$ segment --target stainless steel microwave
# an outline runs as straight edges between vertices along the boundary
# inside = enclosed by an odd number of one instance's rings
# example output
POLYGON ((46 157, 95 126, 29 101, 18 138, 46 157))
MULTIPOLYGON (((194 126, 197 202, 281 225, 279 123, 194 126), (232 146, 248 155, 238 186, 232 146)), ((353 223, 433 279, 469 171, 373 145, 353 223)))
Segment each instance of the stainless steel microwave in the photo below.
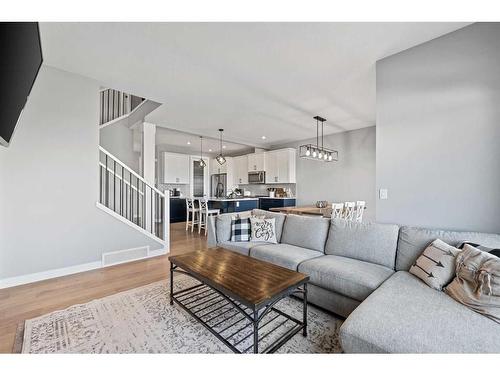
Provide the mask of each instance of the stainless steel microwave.
POLYGON ((248 183, 251 184, 264 184, 265 182, 265 171, 257 171, 253 172, 249 172, 248 175, 248 183))

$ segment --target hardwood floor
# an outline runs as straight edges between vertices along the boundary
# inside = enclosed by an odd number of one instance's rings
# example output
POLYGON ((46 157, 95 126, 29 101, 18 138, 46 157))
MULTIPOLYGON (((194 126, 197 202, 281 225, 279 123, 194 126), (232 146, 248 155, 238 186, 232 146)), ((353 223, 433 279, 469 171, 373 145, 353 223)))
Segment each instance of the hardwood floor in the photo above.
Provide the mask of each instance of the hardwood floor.
MULTIPOLYGON (((67 276, 0 290, 0 353, 11 353, 17 326, 25 320, 73 305, 83 303, 122 291, 134 288, 167 278, 169 274, 169 263, 166 255, 153 258, 67 276)), ((206 237, 202 234, 186 232, 184 223, 176 223, 171 225, 171 250, 169 255, 186 253, 190 251, 206 249, 207 245, 206 237)))

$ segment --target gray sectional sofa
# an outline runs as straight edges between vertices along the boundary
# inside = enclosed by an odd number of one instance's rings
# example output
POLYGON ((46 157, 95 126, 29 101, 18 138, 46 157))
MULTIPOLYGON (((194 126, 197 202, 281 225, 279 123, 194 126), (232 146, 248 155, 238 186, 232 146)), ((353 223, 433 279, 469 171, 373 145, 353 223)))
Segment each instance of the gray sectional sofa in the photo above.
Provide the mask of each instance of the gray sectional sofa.
POLYGON ((276 218, 277 245, 258 242, 230 242, 231 218, 234 214, 225 214, 210 218, 208 225, 208 247, 220 246, 236 252, 308 274, 310 278, 308 301, 346 318, 340 330, 340 338, 344 351, 350 353, 500 353, 500 325, 460 304, 443 292, 436 291, 408 272, 409 268, 429 243, 438 237, 452 246, 466 240, 489 247, 500 247, 500 235, 472 232, 462 232, 416 228, 391 224, 359 223, 304 216, 288 215, 253 209, 252 214, 276 218))

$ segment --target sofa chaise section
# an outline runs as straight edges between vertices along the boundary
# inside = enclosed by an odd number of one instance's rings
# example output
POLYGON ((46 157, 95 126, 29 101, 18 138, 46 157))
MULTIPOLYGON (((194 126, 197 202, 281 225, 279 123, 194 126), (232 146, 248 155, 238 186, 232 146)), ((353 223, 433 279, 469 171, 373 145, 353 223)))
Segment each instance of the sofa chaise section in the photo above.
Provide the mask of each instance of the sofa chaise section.
POLYGON ((411 266, 429 244, 437 237, 454 246, 463 241, 469 241, 493 248, 500 247, 500 235, 475 232, 464 232, 403 226, 399 232, 395 267, 397 272, 388 279, 355 309, 340 328, 340 337, 343 349, 349 353, 500 353, 500 325, 492 320, 471 310, 453 299, 443 292, 432 289, 419 279, 408 272, 411 266))
POLYGON ((431 288, 407 271, 399 271, 387 280, 355 309, 340 328, 340 337, 343 349, 348 353, 500 353, 500 325, 492 320, 467 308, 444 293, 431 288))

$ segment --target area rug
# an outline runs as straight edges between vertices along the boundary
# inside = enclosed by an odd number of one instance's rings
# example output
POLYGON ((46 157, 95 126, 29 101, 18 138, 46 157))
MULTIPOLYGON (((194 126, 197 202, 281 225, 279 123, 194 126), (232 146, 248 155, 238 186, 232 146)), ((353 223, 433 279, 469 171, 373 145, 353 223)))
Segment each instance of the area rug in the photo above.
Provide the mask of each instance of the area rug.
MULTIPOLYGON (((177 305, 169 305, 169 283, 162 281, 54 312, 26 321, 19 333, 16 343, 22 353, 232 353, 232 351, 220 341, 202 325, 177 305)), ((299 333, 278 350, 278 353, 340 353, 341 349, 338 332, 342 320, 320 309, 309 305, 308 314, 308 336, 304 337, 299 333)), ((300 316, 302 309, 302 301, 291 297, 280 301, 278 308, 291 315, 300 316)), ((183 275, 174 281, 176 288, 184 288, 193 285, 195 281, 183 275)))

